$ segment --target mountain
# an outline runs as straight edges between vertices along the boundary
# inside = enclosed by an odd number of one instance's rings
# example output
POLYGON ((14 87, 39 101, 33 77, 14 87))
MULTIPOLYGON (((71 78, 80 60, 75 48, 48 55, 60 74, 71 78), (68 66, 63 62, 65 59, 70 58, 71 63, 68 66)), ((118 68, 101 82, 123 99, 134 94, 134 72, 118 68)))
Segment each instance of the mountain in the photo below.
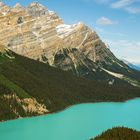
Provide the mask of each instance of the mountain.
POLYGON ((129 64, 129 68, 130 67, 133 69, 140 71, 140 65, 134 64, 129 64))
POLYGON ((0 34, 3 34, 0 37, 0 44, 4 45, 6 49, 9 49, 14 52, 18 54, 44 63, 49 65, 72 73, 77 76, 84 77, 88 79, 100 81, 110 84, 121 85, 127 85, 140 86, 140 73, 132 69, 122 61, 116 58, 115 56, 105 44, 99 37, 96 32, 92 30, 82 22, 77 23, 72 25, 68 25, 64 24, 63 20, 54 12, 49 10, 45 7, 37 2, 32 2, 28 7, 23 7, 19 4, 17 4, 13 7, 9 7, 2 3, 0 5, 0 34))
POLYGON ((80 103, 94 102, 107 101, 124 101, 136 97, 140 97, 140 89, 136 87, 129 85, 110 85, 105 83, 87 79, 80 77, 75 76, 70 72, 66 72, 43 63, 23 56, 18 55, 8 50, 4 50, 4 46, 0 45, 0 51, 1 49, 0 56, 0 121, 1 121, 23 117, 40 115, 58 111, 72 105, 80 103))
POLYGON ((0 75, 0 121, 30 116, 40 115, 58 111, 74 104, 91 102, 112 101, 123 101, 140 96, 140 72, 132 69, 128 65, 116 58, 114 54, 110 50, 102 41, 96 33, 83 23, 80 22, 73 25, 65 25, 60 17, 54 12, 49 10, 45 7, 37 2, 33 2, 28 7, 23 7, 19 4, 17 4, 13 7, 9 7, 2 3, 0 3, 0 75))
POLYGON ((125 60, 121 60, 131 68, 135 70, 136 70, 140 71, 140 64, 134 64, 129 62, 125 60))
POLYGON ((139 140, 140 138, 140 132, 132 129, 121 127, 117 127, 115 128, 110 129, 105 132, 104 132, 99 136, 98 136, 95 138, 90 140, 139 140))
POLYGON ((140 65, 136 64, 129 64, 130 67, 136 70, 140 71, 140 65))

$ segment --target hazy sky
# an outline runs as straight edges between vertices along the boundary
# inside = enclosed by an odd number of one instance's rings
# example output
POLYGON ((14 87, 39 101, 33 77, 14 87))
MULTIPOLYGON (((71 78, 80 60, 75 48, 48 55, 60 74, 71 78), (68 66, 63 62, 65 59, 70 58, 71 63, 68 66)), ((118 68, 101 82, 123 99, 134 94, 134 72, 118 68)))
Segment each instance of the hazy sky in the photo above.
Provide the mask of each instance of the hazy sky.
MULTIPOLYGON (((81 21, 88 25, 89 26, 99 34, 102 40, 108 44, 113 52, 114 52, 116 56, 122 59, 125 59, 131 62, 140 63, 140 0, 37 0, 37 1, 46 6, 51 10, 57 12, 61 18, 65 21, 66 24, 70 24, 75 23, 81 21)), ((5 0, 3 1, 9 5, 13 5, 18 2, 22 4, 21 5, 25 6, 33 1, 31 0, 5 0)))

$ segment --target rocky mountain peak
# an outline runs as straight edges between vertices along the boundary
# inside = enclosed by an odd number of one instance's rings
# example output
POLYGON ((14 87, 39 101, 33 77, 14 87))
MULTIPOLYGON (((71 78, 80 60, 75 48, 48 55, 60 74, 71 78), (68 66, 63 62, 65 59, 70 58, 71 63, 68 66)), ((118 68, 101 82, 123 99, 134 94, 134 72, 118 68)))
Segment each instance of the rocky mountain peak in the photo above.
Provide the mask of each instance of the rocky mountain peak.
POLYGON ((23 8, 20 3, 16 3, 14 7, 12 8, 17 9, 22 9, 23 8))
POLYGON ((22 7, 20 3, 16 3, 14 7, 15 8, 21 8, 22 7))
POLYGON ((40 4, 41 3, 35 2, 33 2, 30 4, 29 5, 26 10, 27 10, 28 13, 35 17, 40 17, 41 16, 49 13, 47 8, 40 4))
POLYGON ((20 3, 16 3, 14 7, 12 9, 11 7, 11 12, 17 13, 21 11, 24 11, 24 7, 22 7, 20 3))
POLYGON ((2 2, 0 2, 0 15, 5 15, 10 12, 10 7, 6 5, 2 2))
POLYGON ((0 8, 4 6, 4 3, 2 2, 0 2, 0 8))
POLYGON ((44 8, 46 7, 36 1, 32 2, 31 5, 30 3, 28 7, 40 7, 44 8))
POLYGON ((117 59, 107 46, 100 38, 97 33, 81 22, 71 25, 64 24, 63 20, 54 12, 49 10, 45 7, 37 2, 32 2, 28 7, 23 7, 19 4, 10 9, 8 6, 1 4, 0 14, 2 10, 2 15, 0 19, 0 34, 3 34, 0 37, 0 41, 6 48, 11 50, 21 55, 37 60, 41 61, 50 65, 61 69, 67 71, 71 71, 78 76, 82 76, 87 78, 101 80, 101 79, 106 81, 110 80, 107 75, 109 74, 112 82, 116 78, 122 78, 122 75, 129 74, 131 71, 126 64, 121 61, 117 59))

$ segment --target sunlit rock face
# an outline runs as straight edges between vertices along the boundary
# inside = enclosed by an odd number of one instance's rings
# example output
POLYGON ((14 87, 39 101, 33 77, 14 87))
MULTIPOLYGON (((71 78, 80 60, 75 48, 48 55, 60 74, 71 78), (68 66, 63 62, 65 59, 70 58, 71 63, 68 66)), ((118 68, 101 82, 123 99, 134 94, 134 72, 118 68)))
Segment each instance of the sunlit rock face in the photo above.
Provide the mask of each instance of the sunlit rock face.
POLYGON ((72 49, 74 48, 79 50, 79 51, 84 53, 88 58, 95 62, 98 60, 105 59, 95 52, 99 51, 97 50, 102 48, 106 49, 106 47, 99 38, 95 32, 82 23, 78 23, 73 25, 65 25, 60 17, 54 12, 50 11, 45 7, 38 3, 34 2, 29 5, 30 6, 24 7, 23 8, 20 4, 16 4, 13 8, 7 6, 2 3, 0 5, 0 35, 1 33, 0 40, 1 44, 5 45, 8 48, 14 51, 19 54, 35 59, 42 59, 42 56, 45 56, 50 64, 54 64, 54 55, 58 52, 62 50, 63 48, 72 49))
POLYGON ((61 41, 57 34, 56 30, 56 26, 63 23, 63 22, 55 13, 48 10, 48 9, 41 5, 37 3, 32 3, 27 7, 25 8, 20 6, 20 4, 16 4, 12 9, 8 7, 3 4, 1 4, 0 17, 0 35, 1 33, 0 40, 1 44, 5 45, 8 48, 19 54, 35 59, 40 59, 46 50, 47 54, 48 55, 52 55, 52 53, 59 45, 61 41))
POLYGON ((37 60, 41 61, 50 65, 61 69, 66 71, 70 71, 79 76, 82 76, 87 78, 99 80, 103 80, 108 82, 113 80, 114 81, 113 77, 120 78, 115 75, 121 74, 125 75, 125 74, 129 75, 130 70, 127 65, 117 59, 110 50, 94 31, 84 24, 85 23, 80 22, 72 25, 68 25, 64 24, 63 20, 54 12, 49 10, 45 7, 37 2, 34 2, 27 6, 28 7, 23 7, 19 4, 17 4, 13 7, 9 7, 2 3, 0 3, 0 44, 6 46, 6 48, 11 50, 21 55, 37 60), (112 70, 116 74, 112 74, 112 70))

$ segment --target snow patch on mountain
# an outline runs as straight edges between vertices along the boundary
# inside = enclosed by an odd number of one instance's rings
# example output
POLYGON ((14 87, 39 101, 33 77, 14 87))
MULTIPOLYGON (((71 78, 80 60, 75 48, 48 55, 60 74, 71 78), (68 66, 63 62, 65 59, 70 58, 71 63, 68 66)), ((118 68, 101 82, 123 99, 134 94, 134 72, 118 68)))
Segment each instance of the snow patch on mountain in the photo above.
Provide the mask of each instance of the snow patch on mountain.
POLYGON ((109 74, 120 79, 123 79, 124 75, 122 74, 117 73, 113 72, 110 71, 103 68, 101 69, 103 70, 109 74))
POLYGON ((57 32, 60 38, 64 38, 71 35, 71 34, 77 30, 75 30, 79 25, 83 24, 80 22, 79 23, 71 25, 63 24, 57 26, 56 29, 57 32))

